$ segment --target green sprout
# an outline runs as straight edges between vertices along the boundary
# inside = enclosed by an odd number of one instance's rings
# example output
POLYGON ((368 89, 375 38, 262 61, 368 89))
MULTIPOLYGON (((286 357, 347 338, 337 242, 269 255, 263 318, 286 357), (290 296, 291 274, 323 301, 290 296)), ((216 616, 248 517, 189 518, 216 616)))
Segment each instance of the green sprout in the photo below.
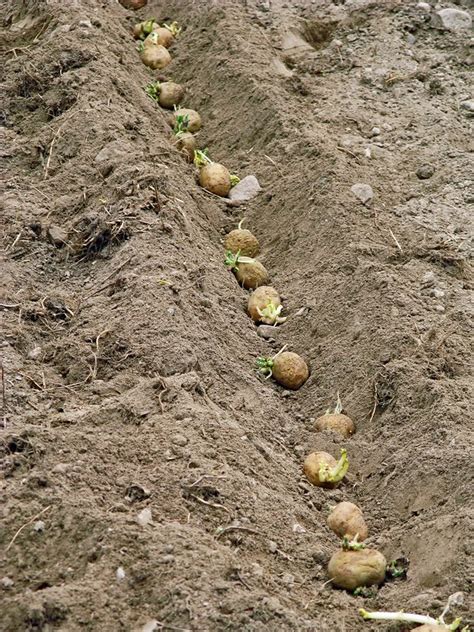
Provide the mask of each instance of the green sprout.
POLYGON ((158 101, 160 93, 160 83, 161 82, 157 81, 156 82, 152 82, 147 85, 144 89, 146 93, 152 100, 157 101, 158 101))
POLYGON ((283 345, 285 346, 274 356, 270 358, 261 356, 257 358, 256 363, 258 369, 265 377, 265 379, 269 379, 273 374, 273 367, 276 359, 287 347, 287 345, 283 345))
POLYGON ((356 596, 360 596, 366 598, 370 598, 375 596, 376 592, 373 588, 362 586, 360 586, 353 591, 353 595, 356 596))
POLYGON ((231 183, 231 187, 233 187, 239 183, 240 182, 240 178, 236 175, 235 174, 231 174, 230 177, 231 183))
MULTIPOLYGON (((360 615, 366 620, 401 621, 401 622, 416 623, 428 625, 437 626, 441 629, 448 630, 452 632, 460 629, 462 619, 460 617, 455 619, 451 624, 447 624, 444 619, 452 607, 461 603, 462 593, 455 593, 448 598, 448 601, 441 615, 436 619, 430 616, 411 613, 406 613, 402 611, 396 612, 389 612, 379 611, 369 612, 364 609, 359 610, 360 615)), ((465 626, 460 632, 469 632, 469 627, 465 626)))
POLYGON ((145 48, 144 43, 143 41, 140 41, 137 46, 136 48, 139 53, 141 53, 143 52, 145 48))
MULTIPOLYGON (((362 550, 365 548, 365 544, 358 542, 358 534, 356 534, 354 538, 351 540, 346 536, 343 537, 341 545, 344 551, 353 551, 362 550)), ((343 452, 341 449, 341 453, 343 452)))
POLYGON ((326 415, 335 414, 339 414, 343 411, 343 407, 339 394, 339 392, 337 392, 337 396, 336 405, 334 409, 328 408, 325 413, 326 415))
POLYGON ((141 38, 143 39, 150 34, 151 34, 157 24, 156 20, 152 18, 142 23, 142 31, 141 38))
MULTIPOLYGON (((338 483, 343 479, 349 467, 349 462, 347 456, 347 452, 345 449, 341 449, 341 457, 335 466, 331 468, 325 463, 321 464, 319 472, 319 478, 321 482, 338 483)), ((348 543, 348 546, 353 546, 356 548, 351 548, 346 550, 359 550, 365 546, 355 540, 348 543)))
POLYGON ((199 168, 206 166, 207 164, 211 164, 212 162, 208 155, 208 149, 206 148, 203 150, 195 150, 194 155, 194 164, 199 168))
POLYGON ((180 27, 176 21, 174 21, 169 25, 165 23, 163 23, 163 27, 170 31, 170 32, 175 38, 178 37, 181 32, 182 28, 180 27))
POLYGON ((229 270, 233 271, 237 271, 240 263, 254 263, 255 259, 245 256, 240 255, 240 251, 234 253, 228 249, 225 254, 225 259, 224 263, 229 270))
POLYGON ((387 579, 394 579, 392 580, 401 579, 406 579, 409 565, 409 560, 406 558, 399 558, 392 561, 387 565, 386 572, 387 579))
POLYGON ((271 300, 262 311, 258 306, 257 310, 262 322, 273 325, 276 324, 280 324, 285 322, 287 318, 285 317, 281 317, 280 315, 283 308, 280 304, 277 308, 271 300))
POLYGON ((178 137, 182 136, 182 135, 188 131, 189 123, 189 114, 181 115, 183 114, 177 114, 175 121, 175 125, 173 129, 174 134, 178 137))

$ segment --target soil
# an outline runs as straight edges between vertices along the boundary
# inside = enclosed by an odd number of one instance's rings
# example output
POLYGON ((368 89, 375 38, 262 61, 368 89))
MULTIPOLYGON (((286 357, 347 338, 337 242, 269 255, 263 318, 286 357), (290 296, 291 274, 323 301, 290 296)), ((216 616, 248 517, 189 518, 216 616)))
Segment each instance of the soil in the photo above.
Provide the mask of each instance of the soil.
POLYGON ((472 97, 472 33, 441 29, 416 0, 152 1, 136 14, 110 1, 6 0, 3 18, 2 156, 4 164, 2 298, 4 427, 2 431, 2 630, 47 630, 309 630, 314 631, 407 630, 402 624, 364 624, 357 609, 408 610, 438 616, 451 593, 464 594, 454 613, 472 625, 472 411, 472 273, 469 238, 472 233, 472 120, 459 104, 472 97), (143 91, 158 75, 141 64, 130 29, 137 19, 177 20, 184 27, 164 76, 187 86, 184 106, 198 110, 204 122, 198 143, 236 174, 257 176, 263 191, 240 207, 208 194, 197 185, 195 168, 184 161, 171 141, 168 117, 143 91), (335 589, 327 582, 327 562, 340 543, 325 523, 331 507, 343 499, 361 507, 369 527, 368 543, 389 559, 409 558, 407 578, 388 582, 364 597, 335 589), (245 310, 248 296, 223 265, 223 237, 243 217, 262 245, 261 259, 283 299, 287 320, 269 341, 261 337, 245 310), (256 374, 256 356, 273 354, 285 344, 309 361, 311 377, 299 391, 289 392, 256 374), (346 481, 334 490, 313 488, 302 475, 303 457, 314 449, 338 455, 342 446, 347 449, 351 466, 346 481), (338 394, 358 430, 350 439, 312 429, 314 420, 335 403, 338 394), (374 198, 363 205, 350 189, 356 183, 371 185, 374 198))

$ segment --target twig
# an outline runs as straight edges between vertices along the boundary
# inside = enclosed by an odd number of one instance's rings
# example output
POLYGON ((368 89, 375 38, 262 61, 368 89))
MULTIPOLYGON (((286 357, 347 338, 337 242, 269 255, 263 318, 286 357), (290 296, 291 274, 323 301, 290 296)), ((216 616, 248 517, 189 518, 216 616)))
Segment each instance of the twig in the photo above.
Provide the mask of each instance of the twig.
POLYGON ((159 625, 161 629, 167 629, 180 632, 192 632, 190 629, 177 627, 161 622, 155 619, 154 622, 158 627, 159 625))
POLYGON ((57 141, 64 126, 72 117, 84 111, 82 109, 71 113, 71 115, 67 117, 59 127, 54 135, 50 145, 48 156, 44 171, 43 179, 46 179, 48 175, 48 172, 52 156, 54 144, 57 141))
POLYGON ((277 163, 270 157, 269 156, 264 154, 264 157, 275 166, 280 175, 283 177, 284 175, 281 169, 277 163))
POLYGON ((261 534, 260 532, 250 528, 241 526, 231 526, 233 525, 226 527, 218 529, 220 530, 215 534, 216 539, 218 539, 224 534, 227 532, 234 531, 242 531, 258 535, 262 535, 261 534))
POLYGON ((196 486, 203 480, 207 478, 224 479, 228 477, 221 475, 204 474, 191 484, 189 485, 185 485, 186 487, 191 488, 195 487, 196 486))
POLYGON ((354 158, 359 162, 359 157, 354 153, 348 149, 344 147, 338 146, 336 146, 336 149, 340 151, 344 152, 348 154, 354 158))
POLYGON ((0 303, 0 308, 7 309, 15 309, 21 306, 21 304, 8 304, 0 303))
POLYGON ((5 376, 4 371, 3 362, 0 361, 1 378, 2 386, 2 420, 3 428, 6 429, 7 427, 7 413, 6 415, 7 407, 6 391, 5 380, 5 376))
POLYGON ((217 509, 221 509, 225 511, 230 515, 232 515, 230 510, 228 508, 223 505, 207 501, 194 494, 189 494, 189 496, 193 498, 197 501, 203 504, 217 509))
POLYGON ((21 526, 15 534, 6 548, 6 552, 9 552, 8 551, 14 543, 19 535, 23 530, 25 528, 30 524, 36 520, 42 515, 48 511, 51 507, 51 505, 45 508, 37 514, 22 526, 21 526))
POLYGON ((98 334, 98 335, 95 340, 96 352, 95 354, 93 351, 94 361, 94 366, 92 371, 91 372, 91 380, 92 382, 95 378, 96 380, 98 366, 99 346, 99 339, 105 334, 110 332, 110 330, 105 330, 98 334))
POLYGON ((14 247, 19 240, 22 234, 23 230, 22 228, 18 234, 11 245, 6 248, 5 253, 14 248, 14 247))
POLYGON ((400 244, 396 238, 393 232, 389 227, 388 230, 397 247, 401 254, 402 252, 403 254, 403 250, 400 244))
POLYGON ((369 424, 371 423, 374 417, 378 404, 378 396, 377 385, 375 381, 374 386, 374 404, 373 409, 371 415, 369 419, 369 424))

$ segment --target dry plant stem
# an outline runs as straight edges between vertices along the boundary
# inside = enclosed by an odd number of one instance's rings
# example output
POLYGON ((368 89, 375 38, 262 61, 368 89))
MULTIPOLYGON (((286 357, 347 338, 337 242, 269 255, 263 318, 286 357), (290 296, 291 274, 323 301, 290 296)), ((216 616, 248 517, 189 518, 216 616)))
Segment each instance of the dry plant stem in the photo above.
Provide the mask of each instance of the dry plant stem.
POLYGON ((7 426, 7 404, 6 393, 5 378, 5 374, 4 370, 3 363, 0 363, 1 378, 2 386, 2 425, 5 430, 7 426))
POLYGON ((52 156, 53 148, 55 143, 59 137, 64 125, 76 115, 85 111, 83 110, 79 110, 74 112, 63 121, 54 135, 50 145, 48 157, 45 167, 43 179, 45 179, 48 177, 48 173, 52 156))
POLYGON ((394 234, 392 230, 389 228, 388 230, 397 247, 401 254, 402 252, 403 254, 403 250, 400 244, 394 234))
POLYGON ((42 515, 48 511, 51 507, 51 505, 45 508, 37 514, 31 518, 31 519, 19 528, 6 548, 6 553, 10 549, 20 534, 25 528, 36 520, 42 515))
POLYGON ((378 404, 378 396, 377 385, 378 384, 374 383, 374 405, 369 420, 369 424, 371 423, 375 415, 378 404))
MULTIPOLYGON (((109 279, 113 276, 132 260, 135 255, 134 253, 133 255, 123 262, 114 270, 108 275, 107 275, 103 281, 103 283, 109 279)), ((83 300, 86 300, 94 296, 102 291, 107 288, 110 284, 106 284, 108 285, 103 285, 99 288, 93 292, 85 296, 83 300)))
POLYGON ((223 505, 207 501, 194 494, 190 494, 190 498, 191 497, 197 501, 207 506, 218 509, 221 509, 225 511, 230 515, 232 515, 230 510, 226 507, 223 505))
POLYGON ((191 484, 186 487, 191 488, 195 487, 206 478, 225 479, 228 477, 221 475, 219 475, 206 474, 201 476, 195 481, 191 484))

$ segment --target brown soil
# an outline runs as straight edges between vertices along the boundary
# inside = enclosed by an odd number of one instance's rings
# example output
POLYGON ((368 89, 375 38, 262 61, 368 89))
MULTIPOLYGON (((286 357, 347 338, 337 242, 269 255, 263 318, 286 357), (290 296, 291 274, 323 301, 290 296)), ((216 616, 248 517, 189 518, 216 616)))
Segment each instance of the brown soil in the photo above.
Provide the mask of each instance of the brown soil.
POLYGON ((2 314, 5 427, 2 432, 2 544, 5 550, 0 593, 4 630, 139 630, 152 619, 163 630, 305 630, 320 631, 403 630, 399 625, 362 623, 357 608, 414 610, 439 615, 449 594, 462 590, 465 604, 455 610, 468 624, 472 569, 470 385, 470 273, 468 249, 473 200, 469 167, 470 121, 458 104, 469 97, 470 35, 435 29, 414 0, 220 1, 153 1, 137 15, 110 1, 5 0, 3 20, 2 155, 4 163, 2 314), (257 175, 264 191, 244 207, 231 206, 199 189, 194 168, 185 162, 171 142, 167 116, 142 90, 156 74, 142 66, 129 29, 138 16, 177 20, 184 28, 164 75, 188 87, 183 105, 198 110, 204 122, 198 141, 234 173, 257 175), (327 585, 326 564, 339 543, 325 523, 330 507, 345 499, 362 508, 370 531, 368 542, 391 560, 404 556, 411 560, 407 579, 385 583, 369 597, 351 595, 327 585), (261 339, 246 312, 247 295, 223 265, 223 236, 243 218, 262 245, 262 261, 283 298, 288 319, 272 343, 261 339), (312 374, 301 390, 291 394, 256 375, 255 358, 275 352, 284 344, 307 359, 312 374), (344 445, 352 462, 346 482, 334 491, 310 487, 301 472, 305 454, 319 449, 337 456, 344 445), (313 420, 334 404, 338 393, 358 432, 342 444, 339 434, 313 432, 313 420), (363 206, 350 191, 355 182, 373 186, 373 203, 363 206), (136 518, 145 507, 151 509, 153 522, 143 527, 136 518), (432 178, 420 179, 416 171, 427 163, 435 168, 432 178))

